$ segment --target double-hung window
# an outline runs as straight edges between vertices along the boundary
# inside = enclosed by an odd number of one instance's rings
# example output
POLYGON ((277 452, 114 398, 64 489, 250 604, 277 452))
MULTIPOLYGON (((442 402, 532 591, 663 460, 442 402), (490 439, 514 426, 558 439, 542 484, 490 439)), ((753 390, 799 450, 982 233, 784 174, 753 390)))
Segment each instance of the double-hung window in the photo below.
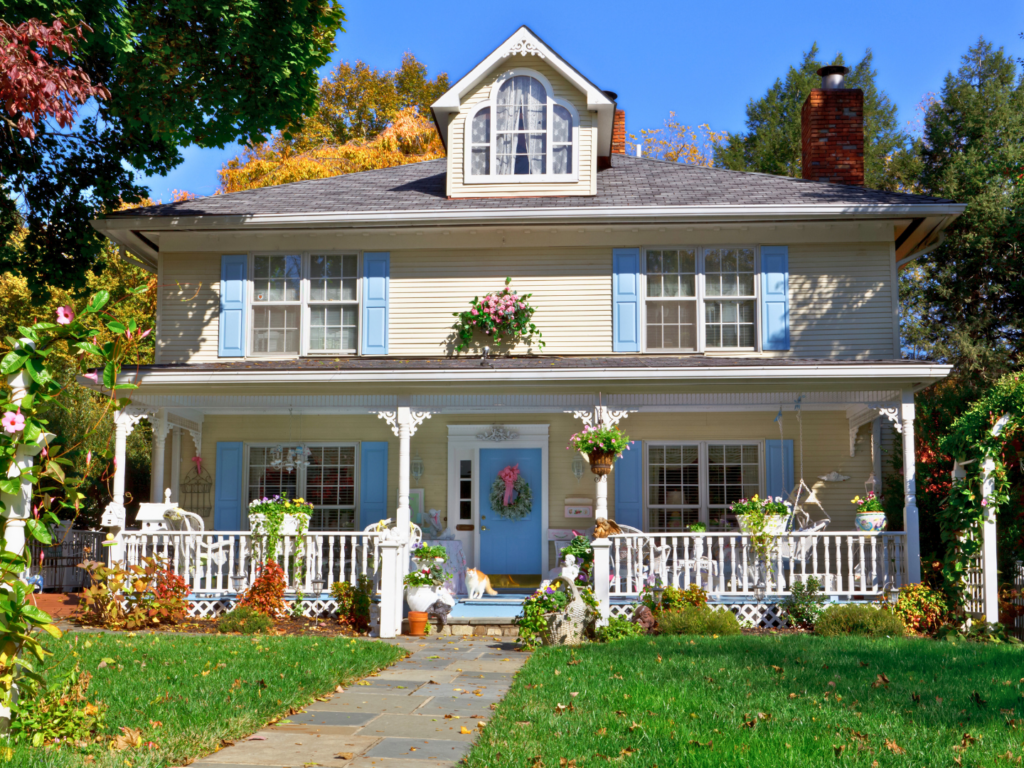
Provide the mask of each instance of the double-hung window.
POLYGON ((646 249, 644 256, 645 305, 644 312, 645 349, 649 351, 692 352, 727 350, 753 351, 757 349, 757 266, 756 249, 752 246, 703 248, 695 247, 646 249))
MULTIPOLYGON (((357 446, 353 444, 306 444, 309 451, 308 466, 299 465, 290 469, 272 464, 276 446, 266 445, 248 445, 247 501, 280 495, 293 499, 301 498, 314 505, 309 525, 309 531, 329 531, 354 530, 356 526, 356 464, 357 446)), ((300 447, 284 445, 280 447, 282 455, 287 456, 290 448, 301 454, 300 447)))
POLYGON ((255 356, 265 356, 311 354, 353 354, 358 352, 360 283, 358 276, 359 258, 357 254, 257 254, 252 257, 252 289, 251 294, 253 325, 249 352, 255 356))
POLYGON ((646 498, 647 530, 651 532, 683 532, 691 525, 699 522, 718 530, 729 530, 736 527, 736 519, 729 511, 730 505, 740 500, 761 493, 761 444, 757 442, 731 441, 708 441, 704 442, 646 442, 647 491, 646 498))

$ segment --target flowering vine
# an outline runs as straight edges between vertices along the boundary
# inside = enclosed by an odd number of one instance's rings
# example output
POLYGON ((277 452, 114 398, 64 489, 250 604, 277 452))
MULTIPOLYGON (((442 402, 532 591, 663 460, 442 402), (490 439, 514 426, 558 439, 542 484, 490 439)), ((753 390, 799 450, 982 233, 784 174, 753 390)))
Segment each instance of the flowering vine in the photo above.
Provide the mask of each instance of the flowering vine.
POLYGON ((454 348, 457 353, 472 347, 475 332, 479 331, 494 338, 494 343, 504 343, 511 347, 523 340, 533 343, 535 336, 541 349, 545 346, 541 332, 531 320, 536 310, 528 303, 533 294, 518 295, 516 291, 510 289, 511 278, 507 277, 502 292, 486 294, 482 299, 475 296, 468 311, 452 313, 459 320, 453 327, 458 340, 454 348))

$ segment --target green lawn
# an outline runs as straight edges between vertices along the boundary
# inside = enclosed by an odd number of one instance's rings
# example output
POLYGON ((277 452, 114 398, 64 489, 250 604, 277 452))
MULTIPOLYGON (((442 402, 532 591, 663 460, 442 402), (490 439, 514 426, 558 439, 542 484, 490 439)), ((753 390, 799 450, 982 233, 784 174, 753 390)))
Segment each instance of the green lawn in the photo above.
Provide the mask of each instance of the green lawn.
POLYGON ((1017 647, 923 641, 793 636, 769 636, 637 638, 576 649, 543 649, 531 656, 468 758, 472 768, 588 766, 615 763, 625 766, 871 766, 1015 766, 1024 751, 1024 651, 1017 647))
POLYGON ((141 729, 143 740, 154 742, 158 747, 110 753, 99 747, 93 749, 94 762, 88 762, 80 750, 16 748, 13 759, 0 765, 30 768, 76 768, 87 765, 91 768, 161 768, 178 765, 215 750, 223 741, 245 736, 261 728, 267 722, 347 682, 394 663, 404 652, 388 644, 341 638, 143 634, 137 635, 68 633, 63 640, 48 643, 56 655, 50 666, 63 671, 76 664, 93 675, 89 696, 110 706, 107 715, 108 731, 116 734, 121 726, 141 729))

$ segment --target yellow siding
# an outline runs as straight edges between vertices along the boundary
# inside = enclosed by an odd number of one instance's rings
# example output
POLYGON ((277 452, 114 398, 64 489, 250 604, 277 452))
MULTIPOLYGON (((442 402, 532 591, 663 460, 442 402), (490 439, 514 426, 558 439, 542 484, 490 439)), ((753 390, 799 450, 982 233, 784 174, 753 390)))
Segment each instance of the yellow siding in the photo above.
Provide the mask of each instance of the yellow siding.
MULTIPOLYGON (((594 486, 588 474, 578 482, 570 470, 574 454, 564 449, 571 434, 579 429, 579 422, 566 415, 494 414, 484 421, 478 415, 436 416, 423 423, 412 440, 412 450, 424 459, 424 476, 412 486, 424 489, 425 507, 447 511, 448 424, 549 424, 549 507, 551 528, 571 528, 582 523, 563 518, 566 498, 594 496, 594 486)), ((217 441, 244 441, 264 443, 299 441, 310 442, 389 441, 389 509, 397 508, 398 460, 398 441, 386 424, 374 416, 207 416, 203 429, 204 467, 215 477, 217 441)), ((833 521, 830 530, 850 530, 853 526, 853 507, 849 499, 863 491, 863 483, 871 472, 870 452, 862 445, 853 459, 849 455, 847 423, 844 412, 804 412, 803 472, 808 485, 816 486, 821 501, 833 521), (840 483, 823 483, 816 478, 835 470, 851 479, 840 483)), ((764 412, 729 413, 635 413, 620 424, 632 439, 694 441, 778 439, 779 433, 773 414, 764 412)), ((794 440, 795 472, 799 479, 801 451, 798 423, 790 413, 784 418, 784 437, 794 440)), ((182 475, 191 467, 192 443, 183 438, 182 475)), ((609 502, 614 516, 614 472, 609 491, 609 502)))
POLYGON ((832 243, 789 246, 791 333, 791 352, 779 354, 813 358, 848 357, 862 359, 899 357, 894 347, 890 251, 885 243, 832 243))
POLYGON ((217 360, 218 352, 220 269, 220 255, 211 253, 192 254, 162 254, 160 262, 158 308, 156 335, 156 363, 208 362, 217 360))
POLYGON ((597 127, 593 116, 587 109, 585 95, 542 60, 534 56, 513 56, 506 60, 505 65, 474 92, 463 100, 460 111, 450 123, 448 138, 448 193, 450 197, 486 197, 584 195, 596 194, 597 127), (531 69, 544 76, 549 82, 556 97, 572 103, 580 116, 579 144, 575 158, 579 165, 578 182, 564 183, 464 184, 464 164, 468 115, 482 102, 490 98, 494 81, 503 73, 515 68, 531 69))
POLYGON ((470 298, 502 289, 505 277, 512 277, 512 288, 522 294, 533 293, 531 304, 538 309, 533 319, 541 329, 546 346, 543 354, 605 354, 611 352, 611 250, 596 248, 545 249, 488 251, 438 251, 396 252, 391 255, 390 354, 398 356, 447 354, 454 320, 452 313, 467 310, 470 298))

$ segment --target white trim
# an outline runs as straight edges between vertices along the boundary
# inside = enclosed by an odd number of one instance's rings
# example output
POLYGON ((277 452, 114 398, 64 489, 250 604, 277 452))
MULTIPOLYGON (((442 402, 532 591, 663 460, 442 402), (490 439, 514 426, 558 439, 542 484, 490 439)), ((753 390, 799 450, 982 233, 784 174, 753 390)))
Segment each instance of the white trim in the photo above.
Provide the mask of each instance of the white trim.
MULTIPOLYGON (((725 368, 712 366, 675 368, 636 367, 544 369, 512 369, 492 368, 436 370, 432 369, 372 370, 243 370, 231 369, 196 371, 166 369, 123 372, 118 381, 149 385, 166 384, 278 384, 321 383, 344 384, 371 383, 453 383, 568 382, 617 381, 635 384, 639 381, 722 382, 746 381, 753 377, 774 381, 809 379, 832 382, 875 379, 887 386, 903 386, 909 382, 916 384, 946 378, 953 366, 934 363, 912 363, 889 365, 841 364, 822 365, 812 364, 758 365, 753 357, 752 364, 725 368)), ((79 376, 81 385, 95 387, 95 383, 79 376)))
POLYGON ((574 182, 579 181, 579 136, 580 116, 574 105, 567 101, 556 97, 549 81, 543 74, 529 68, 514 68, 501 74, 491 86, 489 98, 475 107, 464 122, 463 151, 463 180, 465 184, 545 183, 574 182), (497 174, 496 140, 498 132, 497 123, 497 95, 503 85, 510 79, 519 75, 537 80, 546 90, 545 165, 547 171, 543 174, 497 174), (571 131, 572 171, 568 174, 554 174, 551 170, 553 166, 553 142, 554 108, 557 104, 569 110, 572 123, 571 131), (472 151, 475 146, 483 146, 472 142, 472 121, 482 109, 491 109, 490 132, 488 144, 489 156, 489 173, 485 175, 472 175, 472 151))
POLYGON ((902 357, 902 344, 900 322, 900 309, 899 296, 900 292, 899 273, 899 267, 897 261, 895 241, 890 246, 890 283, 893 327, 894 357, 902 357))
MULTIPOLYGON (((473 452, 474 513, 473 549, 476 562, 466 564, 471 567, 478 566, 481 527, 480 512, 482 501, 478 492, 480 457, 478 452, 482 449, 495 449, 497 445, 476 437, 493 424, 448 425, 448 449, 449 521, 454 498, 457 512, 457 495, 453 495, 452 482, 457 480, 453 458, 460 449, 471 448, 473 452)), ((541 529, 541 535, 537 543, 541 548, 541 577, 545 577, 549 569, 548 545, 545 533, 549 527, 549 500, 550 494, 549 471, 549 424, 503 424, 507 429, 517 432, 518 436, 509 447, 522 448, 541 448, 542 454, 541 529)))
POLYGON ((114 217, 91 220, 95 229, 118 242, 133 230, 227 229, 236 230, 251 230, 263 228, 307 228, 366 225, 383 225, 391 229, 402 222, 412 226, 425 223, 450 224, 461 222, 500 224, 589 220, 598 225, 619 221, 636 222, 648 220, 658 224, 681 223, 708 222, 774 222, 828 218, 849 221, 864 219, 936 215, 960 215, 966 206, 947 204, 892 205, 888 204, 820 204, 816 205, 746 205, 662 206, 614 206, 533 208, 384 211, 352 212, 345 211, 268 214, 245 214, 114 217))

